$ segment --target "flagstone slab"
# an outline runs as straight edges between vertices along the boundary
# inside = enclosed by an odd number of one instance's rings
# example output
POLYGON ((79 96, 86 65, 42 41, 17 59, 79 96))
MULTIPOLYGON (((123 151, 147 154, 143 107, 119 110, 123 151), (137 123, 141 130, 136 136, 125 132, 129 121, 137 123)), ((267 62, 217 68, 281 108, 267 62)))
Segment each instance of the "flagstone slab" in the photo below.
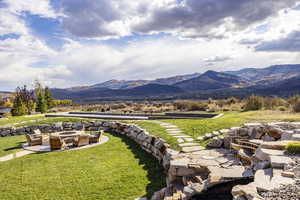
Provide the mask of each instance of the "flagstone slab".
POLYGON ((184 143, 186 141, 181 138, 180 138, 176 140, 178 141, 176 142, 180 143, 184 143))
POLYGON ((198 151, 204 150, 205 148, 201 146, 193 146, 191 147, 184 147, 182 148, 182 152, 188 153, 198 151))
POLYGON ((184 138, 185 141, 190 142, 194 141, 194 139, 192 138, 184 138))
POLYGON ((177 138, 191 138, 191 136, 185 135, 180 135, 176 136, 173 137, 177 138))
POLYGON ((179 144, 179 146, 184 147, 196 146, 200 146, 199 145, 198 143, 181 143, 183 144, 179 144))

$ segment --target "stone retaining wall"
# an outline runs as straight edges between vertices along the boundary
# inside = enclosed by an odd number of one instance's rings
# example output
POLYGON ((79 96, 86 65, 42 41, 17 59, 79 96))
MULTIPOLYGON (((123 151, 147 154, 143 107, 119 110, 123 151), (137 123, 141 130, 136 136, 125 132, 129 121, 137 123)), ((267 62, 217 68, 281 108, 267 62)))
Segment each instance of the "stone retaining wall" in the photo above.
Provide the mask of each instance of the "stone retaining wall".
POLYGON ((166 141, 158 137, 150 135, 147 131, 133 124, 128 124, 113 122, 105 122, 97 121, 95 122, 62 122, 51 124, 43 124, 21 127, 17 128, 11 127, 0 127, 0 137, 14 136, 17 135, 33 134, 33 131, 39 129, 43 133, 49 133, 61 131, 65 131, 80 130, 84 129, 90 131, 96 131, 100 129, 115 132, 119 134, 124 135, 130 138, 140 145, 141 148, 155 157, 163 166, 167 171, 169 167, 172 155, 177 155, 179 152, 170 149, 166 141))

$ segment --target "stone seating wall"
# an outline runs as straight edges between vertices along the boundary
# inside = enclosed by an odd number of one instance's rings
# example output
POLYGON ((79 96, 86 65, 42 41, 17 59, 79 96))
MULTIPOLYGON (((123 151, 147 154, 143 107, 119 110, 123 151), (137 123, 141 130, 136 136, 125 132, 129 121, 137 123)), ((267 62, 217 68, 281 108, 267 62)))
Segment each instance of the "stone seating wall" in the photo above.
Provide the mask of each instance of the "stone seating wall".
POLYGON ((164 167, 167 170, 169 166, 172 155, 180 153, 171 149, 170 148, 166 141, 158 137, 150 135, 147 131, 133 124, 128 124, 113 122, 103 122, 97 121, 95 122, 62 122, 51 124, 43 124, 21 127, 17 128, 11 127, 0 127, 0 137, 14 136, 17 135, 33 134, 33 131, 39 129, 43 133, 50 133, 62 131, 82 130, 84 126, 84 129, 90 131, 96 131, 100 129, 102 130, 111 131, 128 137, 138 143, 142 149, 154 156, 164 167))

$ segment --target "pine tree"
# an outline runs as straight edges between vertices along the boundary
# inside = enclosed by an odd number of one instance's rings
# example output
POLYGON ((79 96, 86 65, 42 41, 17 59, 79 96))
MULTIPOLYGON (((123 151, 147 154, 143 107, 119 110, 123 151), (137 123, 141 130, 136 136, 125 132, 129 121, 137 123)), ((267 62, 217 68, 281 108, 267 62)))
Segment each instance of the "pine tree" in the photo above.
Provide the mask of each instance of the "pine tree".
POLYGON ((26 106, 25 102, 23 102, 21 97, 20 96, 16 96, 15 100, 14 101, 13 107, 11 111, 12 115, 15 116, 20 116, 28 114, 28 110, 26 106))
POLYGON ((46 113, 47 111, 47 105, 44 94, 42 92, 38 93, 38 95, 36 109, 37 112, 46 113))
POLYGON ((49 88, 47 87, 46 87, 44 92, 46 104, 47 104, 47 108, 50 109, 54 107, 54 104, 52 94, 49 88))

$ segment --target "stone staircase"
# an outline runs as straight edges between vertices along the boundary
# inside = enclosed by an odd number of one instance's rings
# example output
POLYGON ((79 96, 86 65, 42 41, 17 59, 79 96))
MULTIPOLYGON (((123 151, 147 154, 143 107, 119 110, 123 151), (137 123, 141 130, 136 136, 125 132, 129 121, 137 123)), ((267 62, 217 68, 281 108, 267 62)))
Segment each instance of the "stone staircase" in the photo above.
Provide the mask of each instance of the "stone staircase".
POLYGON ((159 125, 165 128, 169 136, 171 136, 177 139, 178 144, 181 148, 181 151, 184 153, 191 153, 200 151, 204 149, 199 143, 195 142, 195 141, 191 136, 184 134, 184 133, 181 129, 174 125, 164 122, 156 121, 159 125))

